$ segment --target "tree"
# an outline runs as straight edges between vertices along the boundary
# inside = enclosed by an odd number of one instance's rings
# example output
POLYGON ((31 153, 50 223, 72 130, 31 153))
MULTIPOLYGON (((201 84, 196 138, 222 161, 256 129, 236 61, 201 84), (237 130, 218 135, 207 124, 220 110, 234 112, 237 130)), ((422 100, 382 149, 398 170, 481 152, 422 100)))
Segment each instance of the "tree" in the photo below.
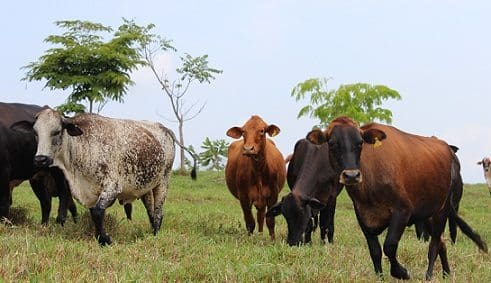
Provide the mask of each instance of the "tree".
MULTIPOLYGON (((193 83, 197 82, 201 84, 205 82, 210 83, 215 77, 214 75, 222 73, 222 70, 211 68, 208 64, 208 55, 204 55, 196 57, 186 54, 180 56, 181 66, 175 69, 179 77, 171 81, 168 78, 170 72, 162 67, 160 69, 155 62, 156 55, 163 52, 177 52, 171 41, 151 32, 155 25, 139 26, 131 20, 124 19, 125 23, 119 28, 119 32, 133 34, 139 38, 137 49, 146 66, 150 68, 165 95, 169 98, 176 121, 178 123, 179 139, 180 144, 184 146, 184 123, 196 117, 204 109, 205 104, 201 105, 197 110, 193 111, 197 104, 192 104, 186 108, 184 97, 188 92, 189 88, 193 83)), ((185 161, 184 150, 181 146, 180 153, 180 166, 181 172, 185 172, 185 161)))
POLYGON ((72 89, 65 103, 57 108, 64 112, 81 112, 86 110, 86 106, 79 102, 88 102, 89 112, 93 112, 93 104, 98 102, 98 113, 110 99, 123 103, 123 98, 132 82, 129 73, 144 63, 138 53, 133 47, 135 41, 139 39, 134 33, 117 32, 112 39, 105 41, 101 33, 107 33, 112 32, 112 28, 101 24, 76 20, 73 21, 60 21, 54 22, 57 26, 66 30, 63 34, 47 36, 45 42, 59 46, 47 50, 38 60, 23 67, 27 72, 23 80, 32 81, 46 80, 45 88, 66 90, 72 89))
POLYGON ((229 145, 224 139, 212 140, 211 141, 207 136, 201 147, 204 151, 199 154, 200 164, 205 167, 210 166, 210 169, 215 170, 220 170, 224 169, 224 161, 227 156, 228 147, 229 145))
POLYGON ((302 107, 297 116, 298 119, 303 116, 316 117, 320 122, 318 126, 324 127, 336 117, 344 115, 349 117, 361 124, 378 120, 390 124, 392 121, 392 111, 380 107, 383 101, 390 99, 400 100, 401 96, 398 92, 383 85, 373 85, 365 83, 361 83, 342 85, 336 90, 327 90, 328 78, 312 78, 296 85, 290 94, 298 101, 302 99, 306 96, 310 96, 310 104, 302 107))

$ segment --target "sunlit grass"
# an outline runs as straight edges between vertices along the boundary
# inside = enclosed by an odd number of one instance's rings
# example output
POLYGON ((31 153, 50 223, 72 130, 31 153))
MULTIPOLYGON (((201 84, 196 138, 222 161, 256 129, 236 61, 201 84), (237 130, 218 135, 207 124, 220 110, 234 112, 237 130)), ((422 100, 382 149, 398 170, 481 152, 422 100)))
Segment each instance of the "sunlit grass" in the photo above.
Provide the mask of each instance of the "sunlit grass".
MULTIPOLYGON (((157 237, 153 235, 143 204, 139 201, 134 202, 133 221, 127 221, 122 205, 116 204, 107 210, 106 227, 114 242, 112 246, 101 248, 95 239, 91 220, 87 209, 79 206, 80 220, 76 224, 69 218, 63 228, 55 223, 57 201, 54 202, 49 225, 45 227, 40 225, 41 215, 39 202, 26 183, 14 190, 13 218, 11 224, 0 225, 0 253, 2 260, 0 267, 0 278, 8 282, 162 282, 173 281, 252 282, 375 282, 378 278, 374 273, 365 240, 356 221, 350 200, 344 191, 340 196, 336 213, 335 245, 320 245, 318 230, 311 246, 289 247, 285 244, 286 224, 283 218, 278 217, 276 228, 277 240, 271 241, 267 233, 247 235, 239 202, 227 191, 222 172, 200 172, 197 182, 186 176, 173 176, 164 209, 164 220, 162 228, 157 237)), ((443 281, 439 260, 435 265, 434 282, 491 282, 491 256, 478 251, 477 247, 459 231, 456 245, 450 244, 449 233, 445 232, 452 275, 443 281)), ((489 243, 491 239, 490 213, 491 201, 487 188, 483 185, 466 186, 459 213, 489 243)), ((400 261, 409 271, 414 282, 424 281, 427 264, 427 244, 416 239, 414 229, 409 227, 403 237, 397 254, 400 261)), ((384 256, 383 265, 386 281, 397 282, 388 275, 389 265, 384 256)), ((281 194, 288 192, 286 187, 281 194)))

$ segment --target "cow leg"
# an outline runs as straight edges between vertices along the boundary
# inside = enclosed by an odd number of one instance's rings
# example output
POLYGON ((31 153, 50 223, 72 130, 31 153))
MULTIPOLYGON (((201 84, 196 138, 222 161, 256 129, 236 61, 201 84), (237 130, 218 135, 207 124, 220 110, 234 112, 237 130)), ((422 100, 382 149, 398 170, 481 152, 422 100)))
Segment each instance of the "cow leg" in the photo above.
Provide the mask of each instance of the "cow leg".
POLYGON ((156 235, 158 228, 156 228, 155 208, 154 193, 151 191, 142 196, 142 201, 146 209, 149 219, 151 226, 152 226, 154 235, 156 235))
POLYGON ((386 255, 389 259, 391 267, 391 275, 398 279, 402 279, 406 280, 410 278, 408 273, 406 269, 398 262, 396 256, 398 245, 404 231, 409 218, 409 215, 406 213, 398 212, 394 212, 391 219, 388 229, 387 235, 384 244, 383 250, 386 255))
MULTIPOLYGON (((56 220, 57 223, 64 225, 67 216, 67 212, 71 201, 73 204, 73 202, 70 190, 63 173, 58 167, 53 167, 49 169, 51 175, 54 179, 56 186, 56 190, 59 197, 59 203, 58 214, 56 220)), ((73 210, 71 210, 72 215, 73 217, 73 210)), ((75 213, 76 215, 76 210, 75 213)))
POLYGON ((327 236, 327 242, 331 243, 332 244, 333 243, 334 229, 334 222, 336 203, 336 197, 332 198, 330 198, 325 208, 320 211, 320 225, 321 241, 326 244, 326 234, 327 236))
POLYGON ((90 209, 91 216, 95 226, 96 233, 96 237, 98 241, 101 246, 110 245, 112 242, 110 238, 106 233, 104 227, 104 223, 105 209, 101 208, 100 207, 96 205, 96 207, 90 209))
POLYGON ((106 208, 110 206, 116 201, 117 195, 121 192, 121 188, 115 183, 106 183, 103 187, 95 206, 96 207, 90 208, 91 215, 94 223, 96 232, 96 236, 101 246, 110 245, 112 242, 110 238, 106 233, 104 227, 104 220, 105 212, 106 208))
POLYGON ((248 198, 240 197, 240 202, 244 217, 246 225, 246 228, 249 234, 252 234, 255 228, 255 222, 254 218, 252 214, 252 204, 249 200, 248 198))
POLYGON ((46 225, 48 224, 51 207, 52 203, 51 202, 51 197, 48 193, 47 189, 44 183, 44 178, 49 178, 45 176, 41 176, 41 177, 29 180, 32 189, 35 194, 39 200, 41 205, 42 217, 41 224, 46 225))
MULTIPOLYGON (((273 216, 271 217, 266 217, 266 224, 268 228, 269 233, 271 240, 274 240, 275 238, 275 217, 273 216)), ((267 204, 267 208, 268 210, 272 207, 277 203, 277 196, 269 199, 268 198, 267 204)))
POLYGON ((132 205, 131 203, 128 203, 124 204, 124 209, 126 216, 128 220, 132 220, 132 205))
POLYGON ((75 202, 74 203, 72 196, 71 198, 71 194, 68 200, 68 209, 70 212, 72 216, 74 222, 77 223, 78 218, 78 214, 75 202))
POLYGON ((367 242, 371 259, 374 267, 374 269, 378 276, 382 277, 383 273, 382 272, 382 250, 378 238, 377 234, 366 227, 359 216, 358 210, 355 207, 355 214, 357 218, 359 224, 367 242))
POLYGON ((447 255, 446 248, 441 236, 444 230, 446 221, 445 222, 446 217, 442 216, 433 216, 431 223, 431 240, 429 245, 428 258, 428 268, 426 274, 426 280, 431 280, 433 273, 434 264, 436 260, 437 255, 439 254, 442 265, 443 275, 446 276, 451 273, 450 272, 447 255))
POLYGON ((8 175, 0 167, 0 220, 8 219, 9 215, 9 210, 11 203, 11 196, 12 192, 8 181, 8 175))
POLYGON ((166 172, 164 180, 161 185, 153 190, 154 202, 154 222, 153 220, 154 235, 158 234, 157 233, 160 229, 162 223, 163 215, 163 205, 164 205, 167 194, 168 184, 168 178, 169 174, 167 173, 166 172))
POLYGON ((259 208, 256 207, 257 211, 257 218, 258 228, 258 232, 261 233, 263 232, 263 229, 265 217, 266 207, 264 206, 262 206, 259 208))

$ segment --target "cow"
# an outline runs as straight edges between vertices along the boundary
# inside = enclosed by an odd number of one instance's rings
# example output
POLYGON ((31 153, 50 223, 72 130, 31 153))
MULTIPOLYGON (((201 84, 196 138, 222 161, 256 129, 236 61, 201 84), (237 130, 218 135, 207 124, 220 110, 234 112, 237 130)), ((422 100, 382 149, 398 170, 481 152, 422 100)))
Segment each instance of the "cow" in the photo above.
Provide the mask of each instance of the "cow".
POLYGON ((484 157, 481 161, 477 162, 478 165, 482 165, 485 179, 487 183, 488 188, 491 195, 491 158, 487 157, 484 157))
POLYGON ((297 245, 311 242, 311 233, 316 227, 318 222, 320 227, 321 241, 326 243, 326 235, 328 243, 333 243, 334 227, 334 218, 337 195, 340 193, 343 186, 337 180, 335 172, 330 166, 328 145, 326 143, 319 145, 315 145, 305 139, 300 139, 295 144, 293 154, 289 155, 289 163, 287 173, 287 182, 292 192, 283 197, 281 201, 269 209, 266 216, 271 217, 277 216, 281 214, 285 217, 288 228, 288 232, 287 241, 289 245, 297 245))
POLYGON ((429 219, 429 231, 431 236, 428 255, 429 262, 426 274, 427 281, 432 278, 434 264, 437 256, 440 256, 444 276, 450 273, 445 244, 441 238, 448 216, 452 215, 463 232, 473 240, 483 252, 487 252, 487 246, 477 233, 469 235, 469 227, 457 213, 452 204, 453 194, 459 178, 455 175, 460 173, 455 168, 459 166, 457 157, 447 143, 435 137, 424 137, 406 133, 394 127, 373 123, 360 127, 348 117, 339 117, 331 122, 325 131, 314 130, 306 137, 315 144, 327 143, 329 147, 329 155, 332 166, 339 174, 339 182, 344 185, 353 203, 356 217, 367 242, 374 269, 377 274, 382 274, 382 250, 377 236, 387 229, 383 250, 390 262, 391 275, 398 279, 410 279, 409 273, 396 259, 397 247, 406 226, 429 219))
MULTIPOLYGON (((226 182, 228 188, 232 195, 239 200, 243 213, 248 233, 252 234, 256 226, 254 218, 252 214, 252 205, 256 206, 257 214, 257 221, 258 231, 262 233, 266 209, 271 207, 277 202, 278 196, 284 185, 285 181, 286 171, 285 164, 282 153, 278 150, 274 142, 267 137, 266 134, 272 137, 276 136, 281 130, 275 125, 264 122, 262 118, 254 114, 242 127, 236 126, 231 128, 226 132, 227 136, 235 139, 244 138, 231 143, 228 149, 228 158, 225 170, 226 182)), ((267 217, 266 222, 271 239, 275 238, 274 228, 275 224, 274 217, 267 217)))
POLYGON ((40 201, 42 216, 41 223, 45 225, 48 223, 51 206, 51 201, 52 197, 58 196, 60 200, 58 214, 56 221, 63 225, 67 215, 67 208, 71 211, 74 221, 77 217, 77 212, 63 173, 58 169, 54 167, 46 170, 39 170, 32 165, 37 144, 33 133, 20 133, 11 129, 10 126, 15 123, 21 121, 34 121, 36 113, 44 108, 40 106, 17 103, 0 103, 0 218, 8 218, 10 207, 12 204, 12 190, 24 181, 29 180, 33 191, 40 201))
POLYGON ((72 194, 81 204, 89 208, 95 227, 95 236, 101 246, 112 244, 112 239, 106 232, 104 228, 104 220, 105 210, 117 200, 124 205, 131 203, 137 198, 141 198, 147 212, 154 235, 159 231, 162 221, 162 212, 167 193, 168 185, 175 154, 175 137, 171 130, 158 123, 110 118, 95 114, 83 113, 70 118, 64 117, 54 109, 45 109, 38 113, 35 123, 18 123, 15 128, 20 131, 34 131, 38 138, 38 146, 33 162, 40 167, 56 166, 62 169, 69 183, 72 194))

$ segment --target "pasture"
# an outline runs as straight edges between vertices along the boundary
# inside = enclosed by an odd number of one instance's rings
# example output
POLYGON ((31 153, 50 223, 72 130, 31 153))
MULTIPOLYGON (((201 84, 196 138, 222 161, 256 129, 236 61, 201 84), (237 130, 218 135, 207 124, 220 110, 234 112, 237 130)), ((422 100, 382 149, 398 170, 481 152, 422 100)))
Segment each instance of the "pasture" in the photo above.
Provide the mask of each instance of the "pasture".
MULTIPOLYGON (((78 224, 69 219, 63 228, 54 222, 58 201, 54 201, 49 226, 40 226, 41 214, 39 204, 27 182, 13 190, 13 225, 0 225, 1 253, 0 281, 15 282, 164 282, 172 281, 185 282, 211 281, 216 282, 375 282, 378 278, 373 270, 366 243, 354 215, 351 202, 344 190, 338 199, 335 221, 334 245, 320 245, 318 229, 315 233, 312 246, 290 247, 286 244, 286 224, 283 217, 276 217, 276 241, 271 241, 266 230, 248 237, 239 203, 226 189, 223 172, 199 172, 197 182, 186 176, 173 175, 164 209, 163 225, 157 236, 153 236, 145 209, 139 200, 133 203, 133 221, 126 220, 123 207, 116 203, 107 210, 107 231, 114 241, 110 247, 100 247, 96 240, 88 210, 79 205, 80 218, 78 224)), ((437 261, 432 282, 491 282, 491 255, 479 252, 477 246, 459 230, 456 245, 451 244, 448 231, 444 233, 452 274, 446 279, 442 280, 441 263, 437 261)), ((485 184, 465 186, 459 214, 491 245, 491 198, 485 184)), ((398 252, 399 259, 409 270, 412 282, 423 282, 427 265, 427 252, 428 244, 417 240, 413 227, 409 227, 404 234, 398 252)), ((383 266, 386 282, 396 282, 390 277, 387 260, 384 256, 383 266)), ((290 190, 285 186, 281 196, 290 190)))

